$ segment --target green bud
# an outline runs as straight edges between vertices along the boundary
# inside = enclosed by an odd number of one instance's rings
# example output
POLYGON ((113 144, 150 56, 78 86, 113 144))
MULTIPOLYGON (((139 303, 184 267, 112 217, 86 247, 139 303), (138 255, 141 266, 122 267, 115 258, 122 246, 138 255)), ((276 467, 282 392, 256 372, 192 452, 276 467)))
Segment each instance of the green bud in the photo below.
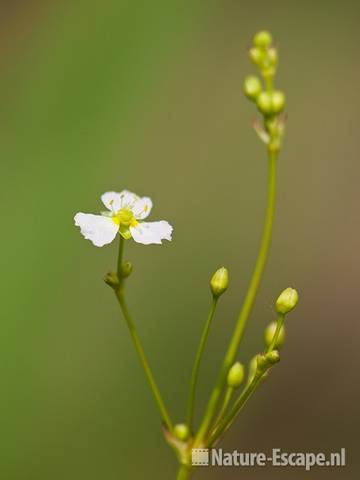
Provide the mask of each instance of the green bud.
POLYGON ((249 50, 249 54, 250 58, 256 66, 260 66, 263 62, 265 58, 264 51, 259 48, 255 47, 253 47, 249 50))
POLYGON ((133 266, 131 262, 124 262, 122 265, 121 272, 122 270, 122 278, 126 278, 132 273, 133 267, 133 266))
POLYGON ((258 354, 257 357, 257 369, 255 370, 262 372, 268 367, 269 363, 268 358, 267 360, 266 354, 258 354))
POLYGON ((272 350, 271 352, 262 354, 258 354, 257 359, 257 371, 261 373, 261 374, 265 372, 267 370, 274 364, 279 362, 280 360, 280 356, 278 351, 276 350, 272 350))
POLYGON ((272 98, 272 97, 271 93, 267 92, 263 92, 258 96, 257 101, 257 105, 261 113, 265 115, 269 115, 273 113, 272 98))
POLYGON ((267 56, 268 60, 272 67, 273 67, 277 66, 278 62, 278 53, 277 49, 273 48, 269 48, 267 52, 267 56))
POLYGON ((227 385, 230 387, 234 388, 238 388, 241 384, 243 382, 245 371, 244 372, 244 367, 240 362, 236 362, 230 369, 228 373, 227 380, 227 385))
POLYGON ((286 314, 292 310, 293 309, 294 309, 298 302, 299 298, 298 292, 294 289, 289 287, 282 292, 276 301, 276 310, 278 314, 286 314))
MULTIPOLYGON (((273 320, 266 328, 264 334, 265 342, 266 346, 270 346, 272 342, 277 326, 277 322, 273 320)), ((274 348, 279 348, 284 344, 285 338, 285 329, 283 325, 280 329, 280 331, 276 342, 274 348)))
POLYGON ((254 37, 254 38, 253 42, 256 47, 263 48, 269 47, 273 41, 271 33, 267 31, 259 31, 254 37))
POLYGON ((266 356, 268 363, 269 366, 278 363, 280 360, 280 356, 278 351, 276 350, 272 350, 272 351, 266 354, 266 356))
POLYGON ((281 91, 274 91, 272 94, 272 103, 273 113, 277 114, 281 112, 284 109, 285 105, 285 94, 281 91))
POLYGON ((189 437, 190 436, 190 432, 189 427, 185 424, 178 424, 174 426, 174 434, 177 439, 182 441, 186 441, 189 437))
POLYGON ((262 86, 261 82, 259 78, 255 76, 247 76, 245 80, 244 85, 244 89, 245 95, 249 98, 253 100, 256 100, 262 90, 262 86))
POLYGON ((285 96, 283 92, 279 91, 275 91, 271 92, 263 92, 258 96, 257 101, 257 105, 260 111, 265 115, 275 115, 279 113, 284 109, 285 105, 285 96))
POLYGON ((109 272, 105 275, 104 279, 105 283, 112 287, 113 289, 117 289, 118 288, 120 284, 119 279, 116 273, 114 272, 109 272))
POLYGON ((223 294, 227 289, 229 284, 229 277, 228 270, 224 267, 222 267, 216 271, 212 277, 210 283, 211 290, 214 297, 217 298, 223 294))

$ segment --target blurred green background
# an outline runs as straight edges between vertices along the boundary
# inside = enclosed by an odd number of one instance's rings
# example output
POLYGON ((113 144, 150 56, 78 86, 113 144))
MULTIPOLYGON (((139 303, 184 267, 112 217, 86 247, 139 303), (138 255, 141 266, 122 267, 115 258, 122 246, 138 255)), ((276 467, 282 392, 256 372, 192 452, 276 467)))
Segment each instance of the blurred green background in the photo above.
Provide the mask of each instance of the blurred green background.
POLYGON ((175 226, 173 243, 147 247, 128 242, 126 256, 136 266, 128 287, 128 298, 156 377, 176 421, 183 420, 188 381, 194 354, 209 304, 208 278, 216 268, 225 264, 231 271, 231 287, 221 303, 203 364, 198 406, 202 409, 215 378, 251 273, 259 242, 265 206, 266 164, 263 148, 250 127, 256 113, 241 93, 244 76, 254 71, 245 53, 256 30, 266 27, 274 32, 282 59, 277 84, 287 92, 289 121, 286 140, 280 161, 278 203, 271 254, 239 358, 245 362, 262 348, 262 331, 273 316, 273 300, 284 287, 295 286, 301 294, 301 302, 288 323, 288 335, 281 362, 245 410, 222 446, 228 450, 267 451, 276 446, 288 451, 334 451, 346 446, 349 465, 344 469, 315 469, 310 473, 295 469, 197 470, 194 479, 241 478, 265 479, 335 478, 352 479, 358 476, 359 386, 359 319, 357 301, 359 278, 359 141, 360 71, 358 63, 360 6, 356 1, 246 2, 241 0, 203 1, 95 1, 53 2, 31 0, 16 3, 2 2, 0 50, 0 120, 2 236, 1 261, 1 313, 0 478, 6 480, 75 480, 164 479, 175 478, 176 460, 163 440, 156 411, 113 294, 102 282, 102 275, 115 264, 116 245, 98 249, 83 239, 73 224, 74 212, 101 210, 100 195, 107 190, 127 188, 154 200, 153 219, 167 219, 175 226))

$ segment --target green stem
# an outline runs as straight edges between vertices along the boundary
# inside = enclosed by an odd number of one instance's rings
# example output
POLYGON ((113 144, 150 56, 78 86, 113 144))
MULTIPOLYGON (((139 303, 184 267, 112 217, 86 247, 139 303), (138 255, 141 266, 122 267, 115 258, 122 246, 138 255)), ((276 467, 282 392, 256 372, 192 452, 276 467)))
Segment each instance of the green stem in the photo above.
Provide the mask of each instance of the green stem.
POLYGON ((280 331, 284 323, 285 317, 285 315, 284 314, 280 314, 277 321, 277 325, 276 328, 272 341, 267 350, 267 353, 269 353, 273 350, 275 346, 280 333, 280 331))
POLYGON ((134 323, 126 303, 124 295, 124 279, 121 278, 122 264, 122 258, 124 247, 124 240, 120 237, 118 268, 120 284, 119 288, 114 290, 119 303, 137 353, 141 364, 155 400, 159 410, 163 423, 170 432, 174 429, 171 420, 161 396, 160 392, 153 375, 140 340, 134 323))
POLYGON ((122 280, 122 262, 123 258, 124 246, 125 242, 122 236, 119 233, 119 246, 118 255, 117 274, 121 283, 122 280))
POLYGON ((177 475, 177 480, 186 480, 190 479, 191 473, 191 466, 181 465, 177 475))
POLYGON ((195 359, 190 382, 190 383, 187 412, 187 424, 192 431, 193 427, 193 421, 195 400, 196 394, 196 390, 199 373, 200 366, 206 343, 210 329, 213 318, 216 310, 217 302, 217 298, 214 297, 209 312, 200 341, 197 353, 195 359))
POLYGON ((259 385, 263 375, 256 375, 252 381, 246 386, 233 406, 231 410, 227 416, 223 419, 219 426, 211 437, 210 441, 212 445, 223 435, 232 424, 235 419, 259 385))
POLYGON ((226 380, 227 374, 235 359, 239 345, 241 341, 248 317, 252 308, 267 258, 270 242, 273 222, 275 201, 277 153, 268 149, 268 163, 269 167, 268 182, 268 191, 267 208, 265 222, 261 244, 255 267, 245 299, 229 346, 223 364, 217 383, 211 395, 208 403, 203 421, 195 440, 195 445, 201 445, 207 433, 214 414, 226 380))
POLYGON ((234 392, 234 388, 232 387, 228 387, 225 394, 223 403, 217 418, 215 422, 214 423, 213 431, 215 431, 218 427, 223 418, 228 406, 230 402, 234 392))

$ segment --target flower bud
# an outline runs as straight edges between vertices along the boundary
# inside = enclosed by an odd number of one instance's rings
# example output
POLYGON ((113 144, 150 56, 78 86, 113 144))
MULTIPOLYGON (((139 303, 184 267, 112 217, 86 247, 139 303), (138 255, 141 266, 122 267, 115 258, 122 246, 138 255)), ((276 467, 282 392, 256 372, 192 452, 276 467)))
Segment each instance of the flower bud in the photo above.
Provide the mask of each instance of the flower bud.
MULTIPOLYGON (((264 333, 265 343, 268 348, 271 344, 276 331, 277 326, 277 322, 273 320, 266 328, 264 333)), ((281 326, 277 340, 275 343, 274 348, 279 348, 284 344, 285 338, 285 330, 284 326, 281 326)))
POLYGON ((256 47, 263 48, 269 47, 273 41, 271 33, 267 31, 259 31, 254 37, 254 38, 253 42, 256 47))
POLYGON ((257 362, 256 371, 262 372, 265 371, 268 366, 268 360, 266 356, 267 355, 263 353, 257 355, 257 362))
POLYGON ((249 50, 249 54, 250 58, 256 66, 260 66, 263 62, 265 58, 264 51, 263 52, 260 48, 254 47, 253 47, 249 50))
POLYGON ((124 262, 121 267, 122 276, 123 278, 127 278, 132 272, 133 268, 133 266, 131 262, 127 261, 128 262, 124 262))
POLYGON ((276 350, 272 350, 272 351, 268 353, 258 354, 257 359, 257 371, 261 373, 261 374, 268 370, 271 366, 280 361, 280 356, 278 351, 276 350))
POLYGON ((114 272, 109 272, 105 275, 104 279, 105 283, 112 287, 113 289, 117 289, 118 288, 120 284, 119 279, 116 273, 114 272))
POLYGON ((276 67, 278 63, 278 53, 277 49, 273 48, 269 48, 267 52, 267 54, 268 60, 272 67, 276 67))
POLYGON ((232 388, 238 388, 241 384, 243 382, 244 376, 245 370, 244 372, 244 367, 240 362, 236 362, 230 369, 228 373, 227 380, 227 385, 232 388))
POLYGON ((268 363, 269 366, 278 363, 280 360, 280 356, 278 351, 276 350, 272 350, 272 351, 266 354, 266 356, 268 363))
POLYGON ((294 309, 298 302, 299 298, 298 292, 295 289, 291 288, 286 288, 280 295, 276 301, 276 310, 278 314, 286 314, 292 310, 293 309, 294 309))
POLYGON ((273 113, 272 100, 272 95, 268 92, 263 92, 258 96, 257 101, 257 105, 261 113, 265 115, 269 115, 273 113))
POLYGON ((229 284, 229 277, 228 270, 224 267, 222 267, 216 271, 212 277, 210 283, 211 290, 214 297, 217 298, 223 294, 227 289, 229 284))
POLYGON ((285 94, 281 91, 274 91, 272 94, 272 103, 273 113, 277 114, 281 112, 284 109, 285 105, 285 94))
POLYGON ((185 441, 189 438, 190 434, 190 432, 189 427, 185 424, 178 424, 174 426, 174 432, 173 432, 175 436, 178 440, 185 441))
POLYGON ((263 114, 268 115, 275 115, 280 113, 284 109, 285 105, 285 96, 283 92, 279 91, 274 91, 272 92, 263 92, 258 96, 257 101, 257 105, 259 109, 263 114))
POLYGON ((256 100, 262 90, 262 86, 261 82, 259 78, 255 76, 249 76, 245 78, 244 86, 244 90, 245 94, 249 99, 256 100))

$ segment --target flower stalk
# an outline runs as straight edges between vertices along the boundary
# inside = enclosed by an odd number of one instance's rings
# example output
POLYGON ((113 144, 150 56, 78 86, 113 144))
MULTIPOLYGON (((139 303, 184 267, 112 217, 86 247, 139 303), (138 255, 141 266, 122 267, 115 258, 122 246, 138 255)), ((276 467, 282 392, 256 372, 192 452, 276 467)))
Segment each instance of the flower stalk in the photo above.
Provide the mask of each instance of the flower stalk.
POLYGON ((192 432, 193 429, 193 423, 194 411, 196 392, 197 383, 199 375, 200 366, 211 325, 216 310, 218 299, 217 297, 213 297, 210 309, 201 337, 198 349, 196 355, 192 372, 191 376, 189 392, 187 412, 187 424, 192 432))
POLYGON ((277 344, 280 333, 282 328, 284 324, 285 316, 284 314, 279 314, 278 321, 277 319, 276 329, 272 340, 267 350, 267 353, 269 353, 274 349, 276 344, 277 344))
POLYGON ((163 400, 148 361, 143 347, 136 329, 135 324, 130 313, 125 299, 124 290, 125 285, 124 284, 125 280, 122 273, 124 245, 125 240, 119 235, 119 246, 118 269, 118 284, 114 290, 133 342, 137 354, 151 390, 159 411, 164 426, 171 432, 173 429, 172 421, 163 400))

